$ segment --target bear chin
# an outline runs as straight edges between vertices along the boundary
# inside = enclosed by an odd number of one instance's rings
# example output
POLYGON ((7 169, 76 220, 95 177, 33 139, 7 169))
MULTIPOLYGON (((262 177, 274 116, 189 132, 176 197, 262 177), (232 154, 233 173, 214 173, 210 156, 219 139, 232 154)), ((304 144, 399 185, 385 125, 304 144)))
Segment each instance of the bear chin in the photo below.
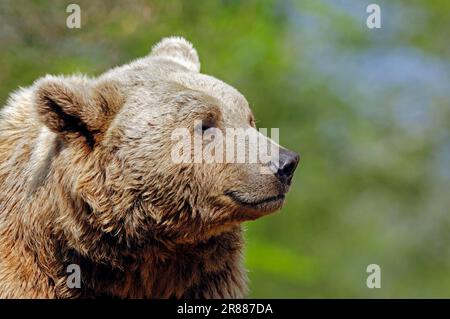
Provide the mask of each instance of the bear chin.
POLYGON ((285 195, 283 194, 272 196, 267 197, 262 199, 255 200, 251 200, 247 199, 243 196, 236 192, 227 192, 226 195, 232 202, 235 209, 238 213, 238 218, 240 222, 257 219, 275 212, 282 208, 285 200, 285 195))
POLYGON ((236 191, 227 191, 225 194, 234 202, 238 205, 247 210, 254 211, 258 211, 263 214, 272 212, 282 207, 285 199, 285 194, 283 193, 279 194, 256 199, 252 198, 247 198, 251 196, 241 194, 236 191))

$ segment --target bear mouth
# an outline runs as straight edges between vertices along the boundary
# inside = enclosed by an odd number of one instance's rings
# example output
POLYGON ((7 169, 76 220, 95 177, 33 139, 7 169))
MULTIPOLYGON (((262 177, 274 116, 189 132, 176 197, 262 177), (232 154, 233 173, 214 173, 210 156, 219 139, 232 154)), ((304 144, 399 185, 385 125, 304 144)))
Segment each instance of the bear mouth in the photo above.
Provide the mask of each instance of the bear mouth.
POLYGON ((237 192, 233 191, 227 191, 225 194, 235 202, 239 205, 254 208, 267 208, 272 207, 270 208, 281 206, 285 198, 285 194, 281 194, 274 196, 267 197, 262 199, 254 200, 249 200, 243 195, 237 192))

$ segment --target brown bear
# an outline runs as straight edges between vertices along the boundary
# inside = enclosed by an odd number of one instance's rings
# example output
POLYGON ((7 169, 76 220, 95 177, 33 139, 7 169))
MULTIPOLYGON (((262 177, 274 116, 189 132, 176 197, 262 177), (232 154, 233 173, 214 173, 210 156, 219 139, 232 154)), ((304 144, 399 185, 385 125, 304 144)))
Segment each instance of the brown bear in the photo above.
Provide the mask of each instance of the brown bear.
POLYGON ((242 265, 243 242, 241 223, 273 212, 281 207, 299 159, 297 154, 281 147, 267 139, 278 151, 277 162, 235 163, 175 162, 172 155, 175 143, 172 133, 178 127, 187 127, 194 137, 210 129, 243 128, 255 130, 253 116, 246 100, 238 91, 216 78, 201 74, 197 52, 187 40, 177 37, 165 38, 154 47, 149 55, 123 66, 112 69, 94 79, 81 75, 67 76, 47 76, 13 93, 1 112, 0 127, 0 298, 87 298, 100 296, 126 298, 240 298, 246 295, 246 273, 242 265), (68 282, 70 265, 78 265, 82 284, 73 288, 68 282), (270 166, 272 173, 260 173, 263 165, 270 166))

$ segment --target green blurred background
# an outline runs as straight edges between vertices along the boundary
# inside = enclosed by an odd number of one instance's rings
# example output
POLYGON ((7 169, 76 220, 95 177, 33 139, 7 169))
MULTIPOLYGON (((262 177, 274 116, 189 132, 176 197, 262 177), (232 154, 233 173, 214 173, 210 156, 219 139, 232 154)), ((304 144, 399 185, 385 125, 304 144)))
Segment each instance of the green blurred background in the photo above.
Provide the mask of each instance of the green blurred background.
POLYGON ((246 263, 249 269, 251 297, 370 297, 450 297, 450 218, 449 214, 450 154, 450 0, 421 1, 318 1, 224 1, 76 1, 81 7, 82 29, 68 29, 66 8, 70 1, 2 1, 0 5, 0 102, 3 106, 9 93, 20 86, 26 86, 45 74, 67 74, 78 72, 94 75, 148 53, 152 45, 165 36, 182 35, 192 41, 199 53, 203 72, 218 77, 239 89, 248 99, 257 118, 259 127, 279 127, 281 144, 302 153, 302 160, 283 211, 247 224, 246 263), (373 263, 380 264, 382 273, 382 289, 368 289, 366 285, 366 266, 373 263), (382 29, 366 28, 366 5, 375 2, 381 6, 382 29))

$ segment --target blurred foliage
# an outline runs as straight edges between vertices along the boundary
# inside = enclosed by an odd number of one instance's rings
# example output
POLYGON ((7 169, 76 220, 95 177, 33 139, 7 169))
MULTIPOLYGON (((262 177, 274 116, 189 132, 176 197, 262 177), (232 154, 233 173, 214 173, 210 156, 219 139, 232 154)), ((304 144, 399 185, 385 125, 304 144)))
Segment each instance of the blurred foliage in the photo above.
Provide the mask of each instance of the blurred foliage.
POLYGON ((302 160, 286 203, 281 212, 247 224, 246 262, 249 269, 251 297, 450 297, 449 207, 450 165, 450 42, 450 2, 445 0, 423 1, 376 1, 382 8, 382 29, 371 30, 366 27, 366 6, 373 1, 346 0, 272 1, 234 0, 212 1, 76 1, 82 8, 82 29, 69 29, 65 27, 67 1, 19 1, 0 1, 0 101, 4 104, 9 93, 19 86, 26 86, 47 73, 64 74, 79 72, 97 75, 113 66, 147 54, 153 44, 164 36, 181 35, 193 42, 200 55, 203 72, 218 77, 238 88, 248 99, 258 120, 258 127, 280 127, 281 144, 302 153, 302 160), (382 271, 382 289, 366 288, 366 266, 372 263, 380 264, 382 271))

